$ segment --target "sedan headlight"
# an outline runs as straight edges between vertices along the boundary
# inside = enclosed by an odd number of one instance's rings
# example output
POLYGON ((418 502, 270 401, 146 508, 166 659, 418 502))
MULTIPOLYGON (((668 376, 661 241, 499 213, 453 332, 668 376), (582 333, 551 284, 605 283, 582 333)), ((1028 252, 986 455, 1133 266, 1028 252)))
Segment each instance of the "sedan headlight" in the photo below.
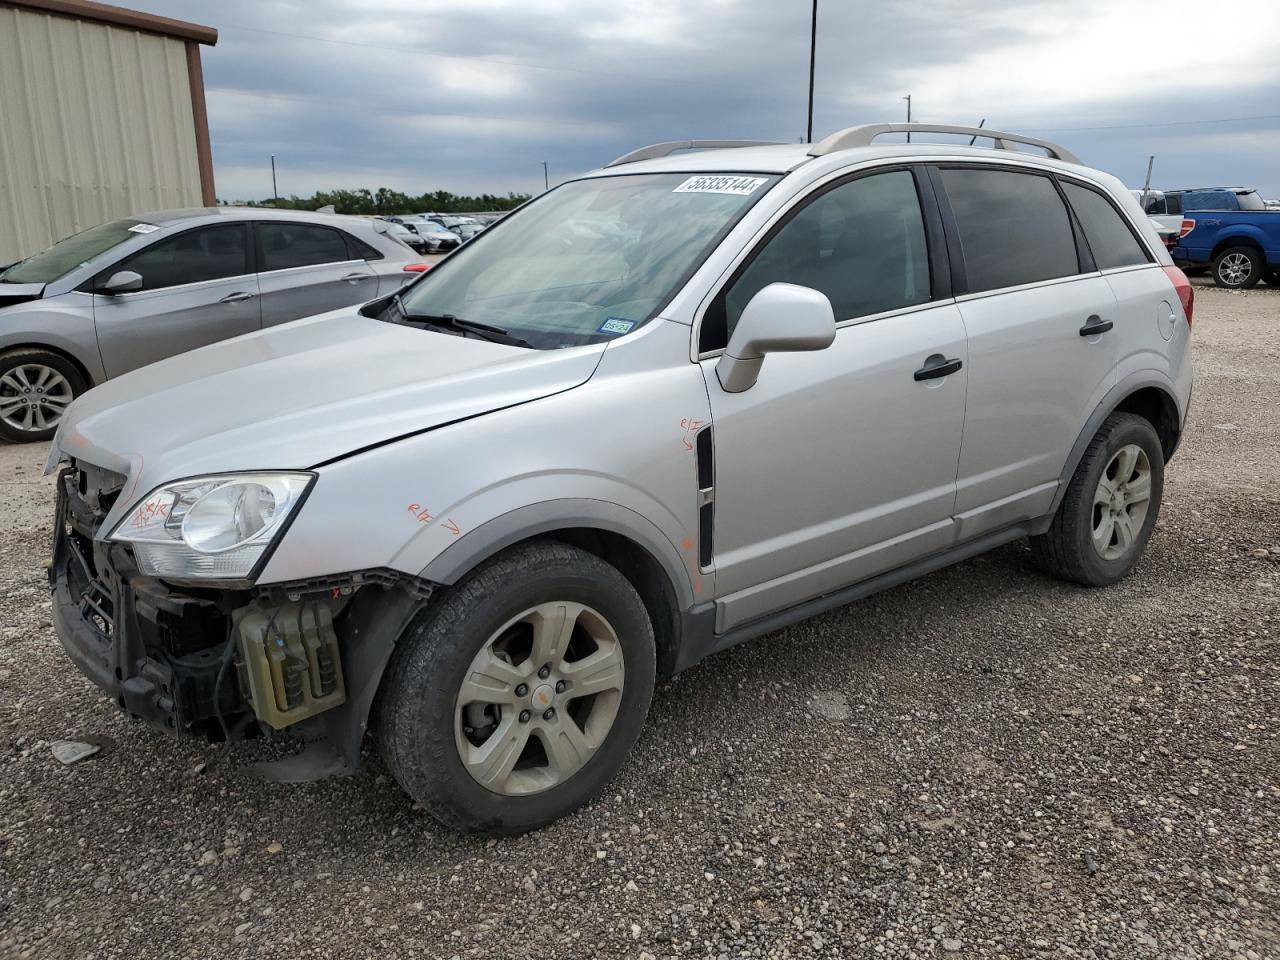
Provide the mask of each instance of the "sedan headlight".
POLYGON ((172 579, 242 580, 248 578, 314 480, 314 474, 273 472, 198 477, 161 486, 143 499, 117 526, 109 539, 131 544, 140 573, 149 576, 172 579))

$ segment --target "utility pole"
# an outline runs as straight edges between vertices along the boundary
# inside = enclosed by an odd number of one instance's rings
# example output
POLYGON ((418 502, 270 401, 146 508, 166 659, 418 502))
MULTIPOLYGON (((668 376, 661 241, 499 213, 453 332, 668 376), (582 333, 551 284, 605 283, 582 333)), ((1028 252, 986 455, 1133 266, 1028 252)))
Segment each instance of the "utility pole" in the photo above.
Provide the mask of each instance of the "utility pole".
POLYGON ((544 160, 541 165, 544 167, 544 193, 549 189, 549 185, 548 162, 544 160))
MULTIPOLYGON (((911 123, 911 112, 912 96, 909 94, 902 98, 906 101, 907 106, 906 111, 907 124, 911 123)), ((907 142, 911 143, 911 135, 908 130, 907 137, 907 142)))
POLYGON ((812 143, 813 133, 814 93, 815 85, 816 41, 817 0, 813 0, 811 23, 811 39, 808 102, 808 116, 806 142, 812 143))
MULTIPOLYGON (((974 145, 977 139, 977 135, 971 136, 970 146, 974 145)), ((979 129, 985 126, 985 118, 983 118, 978 125, 979 129)))
POLYGON ((271 155, 271 164, 274 202, 278 205, 279 199, 276 178, 275 155, 271 155))
POLYGON ((1149 158, 1146 176, 1140 202, 1144 212, 1146 211, 1147 199, 1149 191, 1152 171, 1154 160, 1154 155, 1150 155, 1149 158))

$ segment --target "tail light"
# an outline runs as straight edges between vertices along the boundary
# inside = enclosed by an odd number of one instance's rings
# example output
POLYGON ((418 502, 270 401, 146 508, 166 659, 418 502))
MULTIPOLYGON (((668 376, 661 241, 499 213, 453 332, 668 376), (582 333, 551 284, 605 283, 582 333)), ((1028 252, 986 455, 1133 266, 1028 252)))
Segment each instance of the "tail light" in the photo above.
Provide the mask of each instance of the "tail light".
POLYGON ((1181 222, 1179 236, 1180 239, 1186 236, 1195 229, 1196 224, 1196 220, 1188 218, 1184 218, 1181 222))
POLYGON ((430 269, 431 264, 423 262, 406 263, 402 268, 403 272, 419 273, 424 272, 430 269))
POLYGON ((1164 270, 1171 281, 1182 305, 1188 326, 1192 325, 1194 301, 1194 290, 1189 280, 1183 271, 1175 266, 1164 266, 1164 270))

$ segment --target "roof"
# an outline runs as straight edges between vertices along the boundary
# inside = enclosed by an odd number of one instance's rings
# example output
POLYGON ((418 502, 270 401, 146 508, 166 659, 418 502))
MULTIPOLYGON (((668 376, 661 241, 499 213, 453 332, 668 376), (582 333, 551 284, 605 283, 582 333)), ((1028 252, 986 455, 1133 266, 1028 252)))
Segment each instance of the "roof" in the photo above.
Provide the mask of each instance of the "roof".
POLYGON ((0 0, 0 6, 10 6, 38 11, 45 13, 117 26, 208 45, 215 45, 219 35, 215 28, 89 0, 0 0))
POLYGON ((356 223, 368 226, 371 219, 364 217, 265 207, 233 206, 179 208, 144 212, 125 218, 163 226, 209 218, 224 218, 234 220, 288 220, 324 224, 356 223))

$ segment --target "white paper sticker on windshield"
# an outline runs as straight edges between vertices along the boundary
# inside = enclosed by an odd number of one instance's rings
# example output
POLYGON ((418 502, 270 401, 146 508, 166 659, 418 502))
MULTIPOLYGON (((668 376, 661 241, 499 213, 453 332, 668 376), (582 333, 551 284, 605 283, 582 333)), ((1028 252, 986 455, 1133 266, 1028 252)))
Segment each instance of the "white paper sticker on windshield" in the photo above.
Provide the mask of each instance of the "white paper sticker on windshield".
POLYGON ((160 229, 158 226, 146 223, 139 223, 127 229, 131 232, 142 234, 148 234, 156 231, 160 229))
POLYGON ((766 178, 717 175, 700 175, 689 178, 672 191, 678 193, 709 193, 739 195, 749 195, 766 182, 766 178))

